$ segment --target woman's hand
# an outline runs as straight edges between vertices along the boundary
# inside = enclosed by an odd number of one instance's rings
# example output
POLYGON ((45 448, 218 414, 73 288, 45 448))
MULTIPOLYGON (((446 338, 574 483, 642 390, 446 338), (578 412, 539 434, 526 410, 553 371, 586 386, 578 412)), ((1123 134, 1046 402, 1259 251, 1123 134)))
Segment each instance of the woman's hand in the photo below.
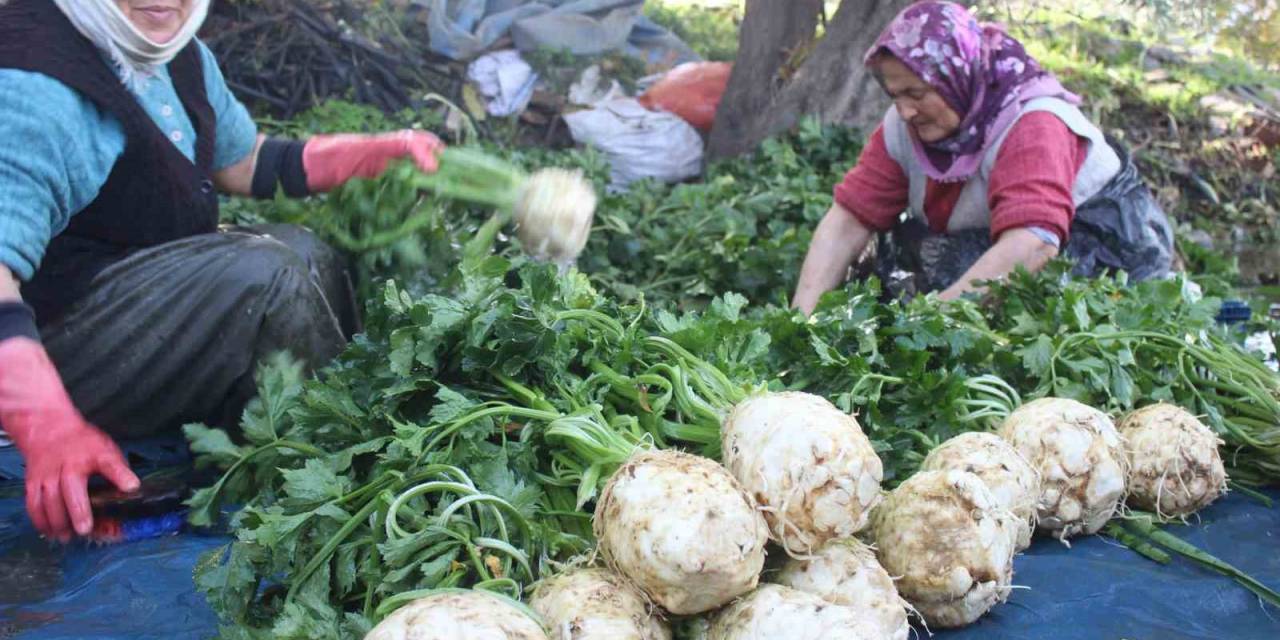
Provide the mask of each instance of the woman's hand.
POLYGON ((846 277, 850 267, 866 248, 873 233, 850 212, 838 204, 834 204, 817 227, 802 267, 792 305, 807 315, 811 313, 822 295, 840 285, 846 277))
MULTIPOLYGON (((321 135, 309 139, 301 150, 301 172, 305 173, 306 189, 313 193, 327 192, 355 178, 375 178, 382 174, 393 160, 411 157, 423 172, 434 173, 438 166, 438 154, 446 147, 435 135, 423 131, 405 130, 397 132, 373 135, 353 134, 321 135)), ((266 137, 260 135, 252 152, 239 162, 214 174, 215 183, 222 192, 243 196, 253 196, 255 177, 259 170, 258 162, 266 137)), ((273 186, 268 197, 274 196, 274 186, 281 177, 275 173, 269 173, 268 184, 273 186)), ((268 166, 269 171, 279 171, 278 167, 268 166)))
MULTIPOLYGON (((139 480, 130 469, 124 456, 109 436, 86 422, 72 403, 55 368, 40 343, 27 337, 17 336, 0 341, 0 423, 21 452, 25 461, 26 506, 32 522, 41 534, 65 542, 74 534, 87 535, 92 531, 93 519, 88 496, 88 479, 100 473, 122 491, 134 491, 139 485, 139 480)), ((0 266, 0 303, 21 301, 18 282, 8 267, 0 266)))
POLYGON ((88 495, 88 478, 101 474, 123 492, 135 491, 139 486, 139 479, 130 469, 124 456, 109 436, 86 422, 72 403, 52 363, 39 343, 23 336, 0 341, 0 421, 22 454, 25 464, 26 507, 33 524, 42 535, 68 543, 73 535, 87 536, 92 530, 93 518, 88 495))
POLYGON ((953 300, 971 292, 980 292, 985 289, 977 285, 976 282, 1002 278, 1021 266, 1031 272, 1036 272, 1058 255, 1058 248, 1025 228, 1018 228, 1004 232, 993 246, 955 283, 939 294, 941 300, 953 300))
POLYGON ((329 191, 355 178, 375 178, 382 174, 393 159, 412 158, 420 169, 427 173, 434 173, 438 166, 438 155, 446 146, 434 135, 426 131, 405 130, 398 132, 374 135, 345 134, 316 136, 308 141, 303 151, 303 163, 307 176, 308 187, 314 192, 329 191))

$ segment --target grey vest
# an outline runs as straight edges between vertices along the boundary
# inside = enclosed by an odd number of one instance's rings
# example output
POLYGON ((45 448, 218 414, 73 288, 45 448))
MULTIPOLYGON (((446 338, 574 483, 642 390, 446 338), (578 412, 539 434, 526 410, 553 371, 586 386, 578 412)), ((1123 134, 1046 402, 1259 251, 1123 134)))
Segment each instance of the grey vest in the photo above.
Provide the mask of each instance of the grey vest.
MULTIPOLYGON (((1064 122, 1072 132, 1090 141, 1088 154, 1077 175, 1073 190, 1073 202, 1077 207, 1096 194, 1116 176, 1122 167, 1121 159, 1107 143, 1101 130, 1093 124, 1073 105, 1059 99, 1046 97, 1029 101, 1015 119, 1014 124, 1029 112, 1044 111, 1052 113, 1064 122)), ((990 174, 1004 140, 1013 128, 1012 123, 985 154, 978 172, 967 181, 948 221, 948 232, 979 228, 989 228, 991 215, 988 203, 988 189, 990 174)), ((885 142, 890 155, 903 169, 909 180, 909 215, 924 219, 924 202, 927 177, 915 157, 908 127, 900 117, 895 107, 890 107, 883 121, 885 142)))

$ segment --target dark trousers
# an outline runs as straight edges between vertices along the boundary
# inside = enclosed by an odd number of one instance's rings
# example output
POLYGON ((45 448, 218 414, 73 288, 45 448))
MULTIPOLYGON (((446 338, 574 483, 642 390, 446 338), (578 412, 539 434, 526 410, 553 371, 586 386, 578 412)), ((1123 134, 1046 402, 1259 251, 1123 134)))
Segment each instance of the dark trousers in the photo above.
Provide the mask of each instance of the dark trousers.
POLYGON ((342 350, 348 338, 358 330, 358 317, 345 259, 306 230, 291 225, 266 225, 195 236, 133 253, 99 273, 92 282, 91 292, 48 326, 41 326, 42 339, 74 402, 89 421, 116 437, 147 436, 196 422, 229 427, 238 424, 241 412, 255 393, 254 374, 258 363, 275 352, 288 351, 311 367, 321 367, 342 350))

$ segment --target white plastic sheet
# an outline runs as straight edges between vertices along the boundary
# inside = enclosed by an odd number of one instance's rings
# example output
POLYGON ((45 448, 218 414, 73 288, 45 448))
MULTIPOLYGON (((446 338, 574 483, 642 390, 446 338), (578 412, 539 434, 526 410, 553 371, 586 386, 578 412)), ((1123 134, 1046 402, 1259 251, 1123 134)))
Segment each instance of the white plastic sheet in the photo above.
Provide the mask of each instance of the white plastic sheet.
POLYGON ((532 98, 538 77, 535 71, 521 56, 517 50, 505 50, 484 55, 474 61, 468 68, 468 79, 475 84, 479 92, 486 100, 486 110, 490 115, 504 117, 521 113, 527 106, 532 98))
POLYGON ((677 182, 698 176, 703 170, 704 146, 700 134, 684 120, 670 113, 649 111, 632 98, 622 98, 601 103, 596 108, 566 115, 565 120, 575 141, 601 150, 608 158, 611 166, 611 189, 624 189, 637 179, 652 178, 666 182, 677 182))

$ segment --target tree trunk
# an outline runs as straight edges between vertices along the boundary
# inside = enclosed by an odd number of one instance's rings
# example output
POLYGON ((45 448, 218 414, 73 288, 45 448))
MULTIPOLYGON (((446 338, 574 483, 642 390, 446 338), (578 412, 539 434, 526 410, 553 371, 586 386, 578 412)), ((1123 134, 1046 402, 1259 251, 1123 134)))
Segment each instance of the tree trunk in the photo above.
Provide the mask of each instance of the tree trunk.
POLYGON ((892 18, 913 0, 844 0, 826 27, 826 35, 815 43, 815 32, 823 4, 822 0, 747 0, 745 18, 741 29, 739 54, 710 137, 708 152, 713 159, 733 156, 752 150, 766 138, 790 130, 806 115, 817 116, 822 122, 847 124, 870 129, 879 121, 890 103, 862 63, 863 56, 892 18))

